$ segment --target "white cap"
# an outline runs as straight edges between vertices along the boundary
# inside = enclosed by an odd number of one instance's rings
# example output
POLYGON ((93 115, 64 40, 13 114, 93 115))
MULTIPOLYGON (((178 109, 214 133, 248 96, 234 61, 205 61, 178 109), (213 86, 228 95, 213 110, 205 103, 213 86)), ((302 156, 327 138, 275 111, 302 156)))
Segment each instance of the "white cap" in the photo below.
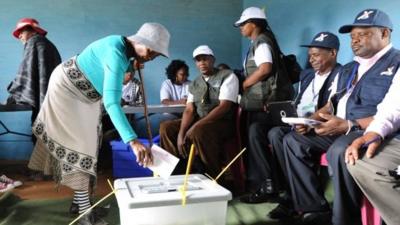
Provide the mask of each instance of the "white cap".
POLYGON ((158 23, 144 23, 140 28, 136 34, 128 37, 129 40, 142 44, 154 51, 158 52, 167 57, 169 57, 169 52, 168 52, 170 37, 170 35, 167 29, 162 25, 158 23))
POLYGON ((239 20, 235 22, 234 26, 238 27, 239 26, 244 22, 250 19, 262 19, 266 20, 266 16, 263 10, 257 7, 249 7, 243 11, 239 20))
POLYGON ((197 47, 193 52, 193 58, 194 58, 199 55, 209 55, 214 56, 214 55, 213 51, 208 47, 210 46, 205 45, 201 45, 197 47))

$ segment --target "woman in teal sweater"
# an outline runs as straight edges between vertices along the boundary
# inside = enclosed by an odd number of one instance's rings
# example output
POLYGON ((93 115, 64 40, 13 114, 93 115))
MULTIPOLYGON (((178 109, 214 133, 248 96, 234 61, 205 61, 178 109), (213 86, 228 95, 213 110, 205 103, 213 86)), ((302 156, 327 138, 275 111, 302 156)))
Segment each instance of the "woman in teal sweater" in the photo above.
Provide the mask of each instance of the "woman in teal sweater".
MULTIPOLYGON (((124 75, 132 63, 134 68, 161 55, 168 57, 168 50, 170 35, 166 28, 157 23, 144 23, 136 34, 128 37, 114 35, 103 38, 92 43, 78 55, 59 65, 53 72, 50 79, 48 91, 41 109, 32 129, 38 140, 29 163, 31 169, 43 171, 46 175, 53 174, 57 182, 72 188, 75 192, 74 201, 71 208, 77 208, 80 214, 90 207, 89 192, 91 180, 96 178, 97 154, 101 131, 101 106, 102 102, 114 125, 125 143, 129 143, 135 153, 138 163, 146 167, 152 163, 152 152, 138 140, 136 134, 131 127, 120 105, 124 75)), ((95 219, 93 212, 82 218, 80 224, 93 224, 95 219)))

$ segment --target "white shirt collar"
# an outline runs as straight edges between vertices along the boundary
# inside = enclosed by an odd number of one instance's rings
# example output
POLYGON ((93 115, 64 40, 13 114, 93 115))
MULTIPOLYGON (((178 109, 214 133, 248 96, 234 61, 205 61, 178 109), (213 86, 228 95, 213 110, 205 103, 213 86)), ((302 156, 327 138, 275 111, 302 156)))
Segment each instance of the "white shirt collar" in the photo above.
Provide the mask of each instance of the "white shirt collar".
POLYGON ((318 70, 315 74, 317 76, 323 76, 321 77, 327 76, 332 72, 330 71, 329 71, 323 74, 320 74, 318 70))

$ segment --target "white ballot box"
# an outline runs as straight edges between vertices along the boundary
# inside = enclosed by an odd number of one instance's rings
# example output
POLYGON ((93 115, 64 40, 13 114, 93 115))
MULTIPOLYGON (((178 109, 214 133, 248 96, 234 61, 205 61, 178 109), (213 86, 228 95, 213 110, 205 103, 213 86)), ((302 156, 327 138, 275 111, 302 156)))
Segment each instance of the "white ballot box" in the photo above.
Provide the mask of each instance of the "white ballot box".
POLYGON ((119 208, 121 225, 226 225, 227 201, 232 199, 231 192, 202 175, 194 174, 189 176, 186 194, 186 205, 182 207, 182 194, 178 189, 183 185, 184 175, 172 176, 167 180, 157 177, 126 178, 122 179, 118 179, 114 181, 114 186, 116 190, 116 196, 119 208))

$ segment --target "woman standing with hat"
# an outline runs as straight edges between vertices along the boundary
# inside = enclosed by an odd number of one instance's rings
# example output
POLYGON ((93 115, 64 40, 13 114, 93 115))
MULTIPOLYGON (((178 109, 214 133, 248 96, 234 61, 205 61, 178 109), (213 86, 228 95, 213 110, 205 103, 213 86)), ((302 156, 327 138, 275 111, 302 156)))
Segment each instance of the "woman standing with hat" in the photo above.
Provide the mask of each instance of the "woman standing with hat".
MULTIPOLYGON (((168 50, 170 35, 166 28, 157 23, 144 23, 136 34, 128 37, 116 35, 106 37, 92 43, 78 55, 59 65, 52 74, 47 94, 42 107, 32 129, 38 140, 30 160, 29 167, 36 170, 42 170, 46 173, 52 173, 58 183, 68 186, 75 191, 73 206, 77 204, 80 214, 90 207, 89 190, 96 178, 96 172, 97 154, 101 131, 101 101, 104 106, 117 130, 125 143, 129 143, 133 150, 140 165, 147 166, 152 163, 152 155, 149 149, 137 140, 137 136, 131 127, 120 105, 124 75, 132 62, 137 69, 142 64, 155 58, 160 55, 168 57, 168 50)), ((79 224, 96 224, 95 213, 89 213, 80 220, 79 224)))
POLYGON ((249 7, 243 11, 239 20, 233 25, 239 27, 242 35, 250 39, 251 43, 248 52, 244 61, 244 71, 245 79, 242 86, 243 90, 240 102, 241 106, 247 114, 247 138, 248 148, 247 176, 248 182, 256 187, 257 191, 248 196, 244 196, 241 200, 247 203, 257 203, 275 199, 278 195, 277 185, 272 181, 276 180, 275 173, 269 165, 274 165, 274 160, 270 150, 268 152, 268 131, 272 128, 273 124, 269 115, 266 111, 265 106, 268 102, 288 100, 292 99, 294 91, 283 64, 278 44, 267 22, 265 14, 262 9, 255 7, 249 7))

